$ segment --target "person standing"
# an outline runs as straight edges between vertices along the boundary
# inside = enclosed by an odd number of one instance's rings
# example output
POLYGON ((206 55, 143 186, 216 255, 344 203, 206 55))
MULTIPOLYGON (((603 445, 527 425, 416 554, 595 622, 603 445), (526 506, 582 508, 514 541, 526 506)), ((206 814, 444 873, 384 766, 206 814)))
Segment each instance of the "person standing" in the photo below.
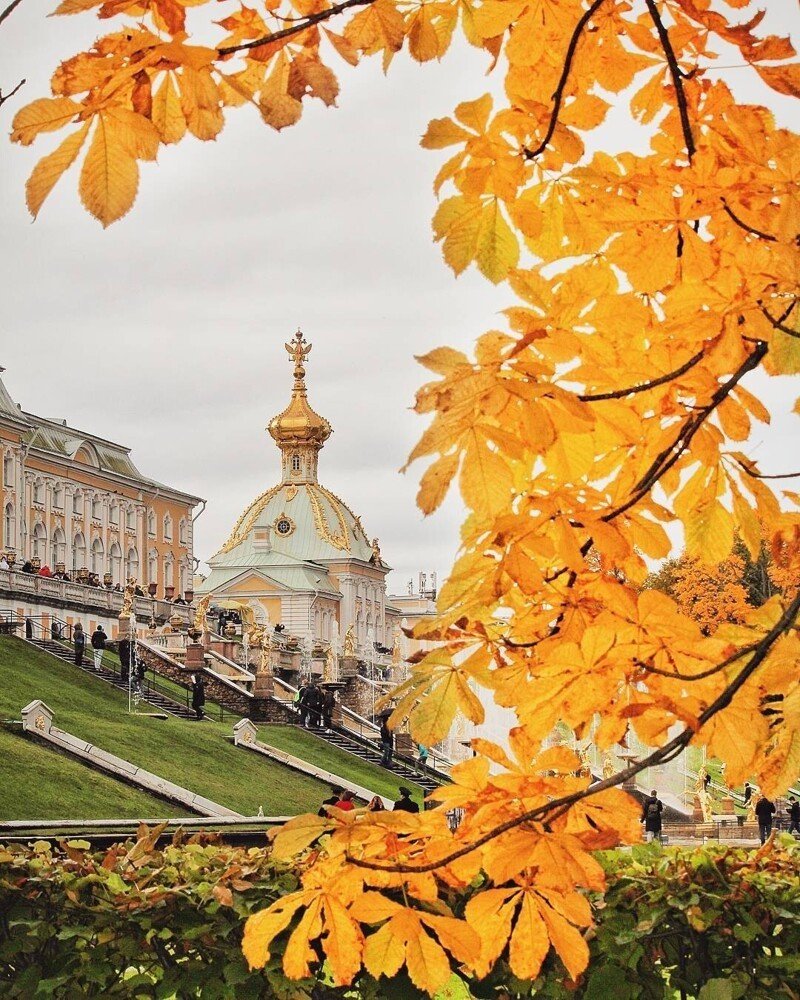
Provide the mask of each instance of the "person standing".
POLYGON ((749 782, 746 781, 744 787, 744 804, 745 806, 749 803, 753 793, 753 789, 749 782))
POLYGON ((316 680, 313 680, 307 690, 306 696, 306 700, 308 708, 309 728, 316 728, 320 726, 321 719, 322 699, 322 693, 317 685, 316 680))
POLYGON ((353 792, 348 789, 344 789, 341 794, 338 802, 334 803, 336 807, 344 811, 351 811, 355 809, 355 806, 352 800, 353 798, 353 792))
POLYGON ((366 809, 369 812, 385 811, 385 807, 382 799, 379 795, 375 795, 368 803, 366 809))
POLYGON ((648 843, 656 837, 660 842, 662 826, 662 821, 661 816, 663 809, 663 804, 657 795, 657 791, 652 789, 649 797, 644 800, 641 821, 645 822, 645 838, 648 843))
POLYGON ((800 803, 794 796, 790 796, 789 801, 789 819, 790 821, 788 831, 790 833, 796 832, 800 835, 800 803))
POLYGON ((130 667, 131 645, 130 640, 126 637, 119 639, 118 648, 118 653, 120 661, 121 675, 123 681, 128 682, 130 674, 130 667))
POLYGON ((323 728, 330 731, 332 723, 332 717, 335 705, 335 694, 333 690, 329 688, 322 691, 322 702, 321 707, 323 728))
POLYGON ((399 786, 399 791, 401 798, 394 803, 393 811, 405 811, 411 813, 419 813, 419 805, 411 799, 412 791, 404 786, 399 786))
POLYGON ((428 748, 421 744, 417 744, 417 757, 415 771, 421 770, 423 774, 426 772, 429 753, 428 748))
POLYGON ((774 803, 762 794, 757 801, 755 808, 755 813, 758 821, 760 842, 763 845, 771 834, 772 830, 773 815, 775 814, 776 808, 774 803))
POLYGON ((86 641, 86 636, 79 621, 75 626, 73 632, 73 638, 75 654, 75 664, 79 666, 83 666, 83 657, 86 641))
POLYGON ((300 716, 300 725, 306 729, 309 709, 308 704, 308 698, 309 686, 305 683, 301 683, 296 695, 296 702, 300 716))
POLYGON ((193 675, 191 679, 192 683, 192 695, 191 704, 196 714, 197 721, 203 719, 203 707, 205 703, 205 694, 204 681, 202 675, 193 675))
POLYGON ((107 636, 101 625, 98 625, 92 634, 91 639, 91 644, 93 649, 94 661, 94 669, 99 671, 102 666, 102 658, 107 636))
POLYGON ((381 720, 380 733, 380 737, 382 749, 382 754, 381 765, 387 768, 391 766, 392 756, 394 745, 394 735, 388 725, 388 716, 383 716, 381 720))

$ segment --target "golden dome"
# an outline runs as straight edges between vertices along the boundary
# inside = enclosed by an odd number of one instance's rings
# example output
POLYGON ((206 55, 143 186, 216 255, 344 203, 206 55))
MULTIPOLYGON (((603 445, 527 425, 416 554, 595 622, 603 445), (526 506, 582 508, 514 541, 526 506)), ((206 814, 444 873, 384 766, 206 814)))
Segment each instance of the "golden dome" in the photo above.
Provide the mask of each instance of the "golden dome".
POLYGON ((269 422, 267 430, 279 447, 309 445, 320 449, 332 432, 331 424, 308 405, 304 362, 311 350, 311 344, 308 345, 299 329, 291 342, 284 345, 294 363, 294 383, 291 400, 286 408, 269 422))

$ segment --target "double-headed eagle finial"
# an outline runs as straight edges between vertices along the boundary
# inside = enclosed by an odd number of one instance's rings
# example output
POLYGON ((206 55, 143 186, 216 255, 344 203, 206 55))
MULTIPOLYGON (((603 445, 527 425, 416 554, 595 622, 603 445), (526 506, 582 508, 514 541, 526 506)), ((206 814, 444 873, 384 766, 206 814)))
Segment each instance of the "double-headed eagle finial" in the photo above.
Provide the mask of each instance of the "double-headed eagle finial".
POLYGON ((304 361, 312 349, 312 345, 307 343, 299 327, 291 342, 285 344, 286 350, 294 362, 294 375, 296 382, 302 382, 305 376, 304 361))

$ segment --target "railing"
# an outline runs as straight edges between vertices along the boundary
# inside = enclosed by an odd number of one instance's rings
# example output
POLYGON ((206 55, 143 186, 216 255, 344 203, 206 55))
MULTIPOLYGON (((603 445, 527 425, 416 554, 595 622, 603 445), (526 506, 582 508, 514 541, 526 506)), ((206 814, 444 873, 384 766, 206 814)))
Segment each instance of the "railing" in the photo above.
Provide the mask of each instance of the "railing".
MULTIPOLYGON (((124 596, 122 592, 102 587, 92 587, 72 580, 68 581, 10 570, 0 570, 0 591, 23 598, 59 600, 77 605, 86 613, 90 611, 99 611, 110 617, 118 615, 122 608, 124 596)), ((188 622, 191 611, 189 606, 137 595, 134 599, 134 612, 139 620, 165 620, 177 613, 184 622, 188 622)))

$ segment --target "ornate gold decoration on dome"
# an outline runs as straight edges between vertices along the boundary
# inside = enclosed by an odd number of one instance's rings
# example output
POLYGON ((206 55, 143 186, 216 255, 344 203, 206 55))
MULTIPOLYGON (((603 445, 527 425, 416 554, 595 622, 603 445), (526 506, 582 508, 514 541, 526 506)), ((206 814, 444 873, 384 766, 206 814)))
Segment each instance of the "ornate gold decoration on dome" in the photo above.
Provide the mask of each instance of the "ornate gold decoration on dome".
POLYGON ((298 330, 291 342, 284 345, 294 364, 294 382, 291 399, 288 406, 268 423, 267 430, 278 445, 309 445, 320 447, 333 431, 327 420, 312 409, 307 401, 304 363, 313 346, 305 341, 302 332, 298 330))
POLYGON ((315 486, 306 483, 306 491, 311 507, 317 533, 320 538, 335 548, 342 551, 349 551, 350 547, 346 521, 336 501, 335 497, 319 485, 315 486), (333 534, 328 524, 318 496, 314 490, 318 490, 329 503, 337 518, 340 530, 337 534, 333 534))
POLYGON ((282 537, 287 537, 295 531, 296 525, 293 519, 284 512, 277 517, 273 523, 276 533, 282 537))
POLYGON ((220 553, 227 553, 244 541, 251 527, 264 508, 275 495, 281 490, 282 486, 278 485, 264 492, 249 505, 238 519, 230 536, 220 550, 220 553))
POLYGON ((293 485, 287 488, 285 498, 287 502, 291 502, 298 493, 298 487, 293 485))

